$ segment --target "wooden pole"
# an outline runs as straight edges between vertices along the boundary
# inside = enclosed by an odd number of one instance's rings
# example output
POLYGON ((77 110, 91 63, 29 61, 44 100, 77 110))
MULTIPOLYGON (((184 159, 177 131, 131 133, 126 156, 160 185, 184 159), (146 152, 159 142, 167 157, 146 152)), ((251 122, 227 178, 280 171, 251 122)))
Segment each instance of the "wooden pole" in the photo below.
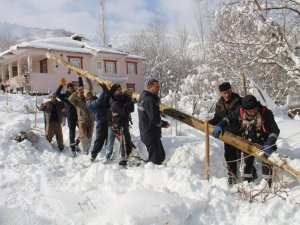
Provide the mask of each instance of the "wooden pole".
MULTIPOLYGON (((174 95, 174 105, 175 109, 179 108, 177 106, 177 94, 175 90, 174 95)), ((175 136, 179 135, 178 134, 178 130, 177 126, 178 124, 177 120, 175 120, 175 136)))
MULTIPOLYGON (((244 157, 244 153, 245 152, 241 151, 241 161, 240 165, 241 169, 240 168, 241 177, 244 177, 244 172, 246 164, 245 165, 244 157)), ((243 72, 241 72, 242 85, 243 91, 243 97, 245 97, 247 95, 246 82, 245 76, 243 72)))
POLYGON ((207 118, 205 121, 205 144, 206 160, 206 168, 205 172, 206 171, 205 177, 208 181, 210 178, 210 163, 209 146, 209 124, 207 118))
POLYGON ((36 127, 37 121, 37 102, 38 104, 37 97, 37 93, 36 93, 35 106, 36 104, 35 109, 35 121, 34 126, 36 129, 37 125, 36 127))
MULTIPOLYGON (((49 59, 54 61, 59 64, 63 65, 77 73, 80 74, 85 77, 95 81, 99 83, 103 83, 108 87, 106 88, 110 89, 112 85, 112 83, 103 79, 102 79, 95 74, 91 73, 80 68, 74 66, 70 64, 62 59, 57 58, 52 56, 48 52, 47 56, 49 59)), ((123 91, 125 94, 130 96, 135 100, 137 101, 139 98, 139 94, 134 92, 132 92, 127 89, 123 91)))
MULTIPOLYGON (((263 157, 257 154, 261 151, 261 146, 248 141, 228 132, 225 132, 224 135, 220 135, 220 140, 237 148, 246 153, 251 154, 258 159, 264 162, 278 167, 283 169, 299 179, 300 179, 300 172, 292 167, 286 162, 277 162, 274 160, 270 160, 263 157)), ((200 131, 205 132, 205 126, 204 122, 194 117, 174 109, 164 104, 160 104, 160 109, 162 113, 193 127, 200 131)), ((103 83, 107 85, 109 90, 111 86, 111 82, 108 82, 100 78, 96 75, 89 72, 76 67, 61 59, 59 59, 48 54, 47 57, 51 60, 55 61, 57 63, 64 65, 74 71, 88 78, 97 82, 103 83)), ((140 96, 138 93, 132 92, 128 90, 124 90, 124 93, 129 96, 136 100, 138 100, 140 96)), ((212 135, 214 127, 215 126, 209 125, 209 134, 212 135)))
POLYGON ((6 111, 8 112, 9 111, 8 106, 8 89, 6 92, 6 111))
POLYGON ((241 76, 243 89, 243 96, 246 96, 247 94, 246 81, 245 76, 243 72, 241 72, 241 76))
MULTIPOLYGON (((226 131, 225 133, 219 137, 220 140, 237 148, 246 153, 251 154, 258 159, 264 162, 278 167, 283 169, 299 179, 300 179, 300 172, 292 167, 286 162, 277 162, 274 160, 270 160, 263 157, 258 154, 261 150, 261 146, 257 144, 251 142, 226 131)), ((205 132, 205 123, 198 119, 169 107, 169 106, 162 104, 161 103, 160 108, 163 113, 180 121, 195 128, 200 131, 205 132)), ((209 125, 209 134, 212 135, 214 127, 215 126, 209 125)))

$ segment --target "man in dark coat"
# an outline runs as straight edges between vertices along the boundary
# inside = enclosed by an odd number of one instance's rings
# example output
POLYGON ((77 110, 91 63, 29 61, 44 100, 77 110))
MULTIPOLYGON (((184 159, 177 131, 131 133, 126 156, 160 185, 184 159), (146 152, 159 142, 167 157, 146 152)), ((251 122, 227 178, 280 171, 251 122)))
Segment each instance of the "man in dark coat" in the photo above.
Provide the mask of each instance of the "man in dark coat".
POLYGON ((165 152, 161 140, 161 128, 167 128, 171 125, 166 121, 162 120, 159 107, 160 103, 160 99, 158 95, 160 88, 160 84, 158 80, 154 79, 150 79, 147 84, 147 90, 145 90, 141 93, 140 98, 138 105, 139 124, 140 136, 142 141, 146 146, 149 156, 148 161, 158 165, 162 164, 165 159, 165 152))
MULTIPOLYGON (((242 98, 236 93, 232 92, 231 86, 229 82, 225 82, 219 85, 219 91, 221 96, 216 104, 215 113, 213 119, 209 120, 209 124, 216 125, 231 112, 239 108, 242 102, 242 98)), ((228 176, 228 183, 231 184, 237 182, 237 164, 241 154, 240 150, 236 148, 231 145, 224 143, 224 156, 227 164, 228 176)), ((238 135, 239 131, 239 126, 228 126, 225 130, 238 135)))
MULTIPOLYGON (((213 132, 215 137, 218 138, 219 136, 229 124, 239 126, 241 136, 245 139, 258 144, 262 146, 262 151, 266 159, 271 153, 277 149, 275 144, 279 135, 280 131, 274 119, 274 116, 271 110, 266 107, 261 105, 253 95, 248 95, 244 97, 242 102, 242 106, 232 112, 225 118, 219 123, 218 123, 213 132)), ((244 161, 245 165, 243 173, 243 179, 249 182, 253 181, 253 168, 254 156, 252 156, 245 154, 245 159, 244 161)), ((272 167, 268 164, 262 162, 262 177, 268 181, 270 186, 272 182, 272 167)))
POLYGON ((54 136, 55 134, 59 150, 64 150, 63 137, 61 123, 62 123, 64 104, 61 102, 57 101, 57 99, 55 93, 51 93, 49 97, 50 97, 50 101, 43 103, 40 107, 39 105, 39 110, 44 111, 45 119, 45 123, 46 127, 45 132, 46 139, 51 143, 54 136))
POLYGON ((128 158, 131 153, 133 147, 132 145, 131 136, 129 130, 129 123, 131 118, 130 115, 134 110, 134 103, 131 98, 122 93, 122 89, 120 84, 114 84, 111 88, 110 93, 111 96, 110 101, 110 108, 112 115, 112 128, 115 135, 120 142, 121 148, 121 159, 119 165, 123 166, 127 165, 128 158), (125 140, 125 146, 124 143, 123 136, 125 140))
MULTIPOLYGON (((69 138, 70 146, 72 153, 75 158, 76 154, 76 147, 79 143, 79 139, 76 139, 76 142, 75 139, 76 127, 78 124, 78 119, 76 109, 75 107, 68 99, 75 90, 74 85, 73 83, 68 83, 67 85, 67 89, 65 93, 61 93, 61 92, 63 88, 66 84, 66 82, 65 78, 61 78, 60 84, 57 90, 56 91, 56 95, 59 100, 63 102, 65 106, 67 119, 69 130, 69 138)), ((78 77, 79 87, 83 87, 83 82, 81 77, 79 75, 78 77)))

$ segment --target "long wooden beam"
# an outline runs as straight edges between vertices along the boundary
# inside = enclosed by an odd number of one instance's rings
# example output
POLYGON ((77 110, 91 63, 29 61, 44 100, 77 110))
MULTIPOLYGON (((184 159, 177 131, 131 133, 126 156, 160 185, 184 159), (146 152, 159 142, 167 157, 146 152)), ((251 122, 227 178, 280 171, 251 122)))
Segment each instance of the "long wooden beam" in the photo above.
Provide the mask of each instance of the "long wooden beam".
MULTIPOLYGON (((270 160, 273 158, 267 159, 262 157, 258 154, 261 150, 261 146, 248 141, 226 131, 223 135, 220 135, 220 140, 237 148, 244 152, 245 152, 254 156, 258 159, 264 162, 275 166, 283 169, 294 176, 300 179, 300 172, 295 169, 289 165, 286 161, 280 161, 270 160)), ((202 121, 194 117, 179 111, 168 106, 164 104, 160 104, 160 109, 163 113, 192 127, 205 133, 205 125, 204 121, 202 121)), ((54 57, 47 53, 47 57, 52 60, 59 64, 63 65, 77 73, 85 77, 95 81, 99 83, 105 83, 109 90, 112 84, 112 83, 105 80, 99 77, 95 74, 89 72, 76 67, 61 59, 54 57)), ((140 95, 138 93, 132 92, 128 90, 124 90, 125 94, 130 95, 133 99, 138 100, 140 95)), ((212 135, 214 126, 210 125, 209 128, 209 134, 212 135)))
MULTIPOLYGON (((261 151, 261 146, 257 144, 251 142, 235 135, 229 132, 224 132, 224 134, 219 137, 220 140, 237 148, 244 152, 245 152, 254 156, 258 159, 264 162, 275 166, 283 169, 299 179, 300 179, 300 172, 288 165, 287 161, 277 161, 271 157, 268 159, 257 154, 261 151)), ((161 111, 165 114, 190 126, 205 133, 205 122, 189 115, 172 108, 166 105, 162 104, 160 106, 161 111)), ((209 133, 212 137, 213 134, 214 126, 209 125, 209 133)))

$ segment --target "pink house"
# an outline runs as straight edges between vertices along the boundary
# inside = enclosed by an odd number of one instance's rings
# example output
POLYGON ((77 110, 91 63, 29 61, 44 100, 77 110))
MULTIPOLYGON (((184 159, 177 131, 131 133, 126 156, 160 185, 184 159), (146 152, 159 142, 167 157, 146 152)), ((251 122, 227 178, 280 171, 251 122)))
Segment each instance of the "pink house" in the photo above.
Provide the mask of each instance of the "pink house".
POLYGON ((139 56, 132 55, 127 52, 115 49, 93 42, 88 41, 79 35, 74 35, 70 37, 58 37, 42 39, 26 42, 13 46, 8 50, 0 53, 0 82, 8 90, 26 91, 32 93, 46 93, 50 90, 56 90, 62 77, 66 78, 68 82, 77 83, 77 74, 63 66, 57 64, 46 57, 49 52, 53 56, 64 60, 78 67, 98 75, 99 77, 114 83, 120 83, 123 87, 136 92, 141 92, 144 88, 143 63, 144 58, 139 56))

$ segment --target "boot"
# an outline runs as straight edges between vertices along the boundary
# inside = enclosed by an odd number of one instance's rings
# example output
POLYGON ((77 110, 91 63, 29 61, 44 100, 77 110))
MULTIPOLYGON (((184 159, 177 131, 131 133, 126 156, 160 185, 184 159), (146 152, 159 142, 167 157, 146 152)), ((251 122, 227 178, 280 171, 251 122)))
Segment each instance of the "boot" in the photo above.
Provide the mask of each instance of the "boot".
POLYGON ((127 160, 121 160, 119 163, 120 166, 126 167, 127 165, 127 160))
POLYGON ((95 159, 95 157, 91 157, 90 160, 92 163, 95 162, 96 157, 95 159))
POLYGON ((75 157, 76 157, 76 153, 75 146, 73 145, 71 146, 70 147, 72 152, 72 156, 75 157))
POLYGON ((270 189, 272 185, 272 179, 268 179, 267 181, 269 186, 270 189))
POLYGON ((76 157, 77 155, 76 156, 76 151, 72 151, 72 157, 76 157))
POLYGON ((234 176, 230 175, 228 178, 228 184, 231 185, 238 183, 237 182, 237 178, 234 176))

